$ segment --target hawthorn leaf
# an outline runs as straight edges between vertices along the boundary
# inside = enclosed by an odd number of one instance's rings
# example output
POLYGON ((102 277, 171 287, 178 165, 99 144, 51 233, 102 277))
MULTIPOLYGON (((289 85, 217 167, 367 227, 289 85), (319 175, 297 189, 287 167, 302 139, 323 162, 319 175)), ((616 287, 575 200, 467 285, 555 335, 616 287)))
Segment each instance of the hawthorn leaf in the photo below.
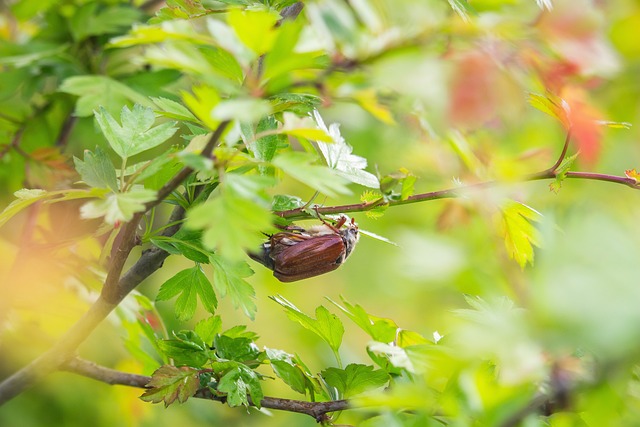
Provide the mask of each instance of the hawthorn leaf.
POLYGON ((232 360, 240 362, 246 362, 255 361, 260 353, 259 349, 252 339, 245 337, 232 337, 222 334, 224 335, 217 335, 214 340, 214 346, 216 350, 216 354, 223 359, 232 360))
POLYGON ((121 126, 102 105, 95 113, 95 118, 110 146, 120 157, 124 159, 160 145, 176 133, 176 122, 166 122, 152 128, 155 118, 155 114, 152 109, 136 103, 131 111, 125 104, 121 112, 121 126))
POLYGON ((205 248, 216 250, 228 260, 234 262, 243 258, 247 249, 252 250, 260 245, 263 239, 261 232, 271 228, 271 213, 265 208, 256 202, 239 197, 227 191, 223 191, 212 198, 190 210, 187 215, 186 226, 191 229, 203 229, 202 241, 205 248))
POLYGON ((156 191, 134 186, 130 191, 123 193, 109 193, 105 198, 91 201, 83 205, 80 210, 81 217, 86 219, 104 217, 107 224, 114 224, 118 222, 127 222, 132 218, 135 213, 144 211, 146 203, 155 200, 156 196, 156 191))
POLYGON ((250 396, 253 404, 260 409, 260 404, 264 396, 258 376, 254 371, 242 364, 239 364, 224 374, 220 381, 216 390, 227 394, 227 403, 232 407, 243 405, 247 407, 249 406, 248 396, 250 396))
POLYGON ((295 363, 293 356, 283 351, 266 348, 265 351, 268 359, 275 374, 285 382, 290 387, 295 391, 302 394, 306 394, 307 389, 313 392, 313 387, 302 368, 295 363))
POLYGON ((106 153, 100 147, 96 147, 95 153, 85 149, 84 156, 84 161, 74 157, 74 164, 83 181, 89 186, 99 188, 108 188, 115 192, 119 191, 115 168, 106 153))
POLYGON ((210 256, 210 261, 214 269, 214 284, 221 296, 229 295, 235 308, 240 307, 246 316, 254 321, 257 308, 255 302, 255 291, 252 285, 247 282, 244 278, 251 276, 253 271, 246 262, 242 261, 236 262, 231 262, 214 254, 210 256))
POLYGON ((65 79, 60 86, 59 91, 69 93, 79 97, 76 103, 74 114, 79 117, 88 117, 94 114, 94 110, 100 106, 104 106, 111 111, 115 111, 123 105, 127 103, 132 102, 151 107, 153 105, 147 97, 122 83, 107 76, 97 75, 86 75, 82 76, 75 76, 65 79))
POLYGON ((541 214, 532 208, 524 204, 515 201, 511 201, 501 208, 501 219, 502 233, 504 236, 506 249, 510 257, 516 261, 523 269, 527 263, 533 264, 534 256, 533 246, 540 247, 541 243, 540 233, 531 222, 540 222, 543 218, 541 214))
POLYGON ((194 395, 199 388, 200 384, 198 375, 198 371, 186 367, 178 368, 174 366, 166 365, 156 370, 153 374, 151 380, 147 385, 148 389, 139 397, 144 401, 154 403, 158 403, 164 401, 165 408, 176 401, 183 403, 190 397, 194 395))
POLYGON ((190 110, 183 105, 177 102, 167 98, 161 97, 152 97, 152 99, 155 104, 159 109, 158 113, 164 116, 177 120, 183 121, 198 122, 197 118, 193 114, 190 110))
POLYGON ((357 325, 370 336, 373 340, 383 342, 390 342, 394 341, 398 330, 397 324, 392 319, 377 317, 369 314, 359 304, 352 305, 342 297, 344 307, 331 299, 327 297, 328 300, 341 310, 357 325))
POLYGON ((571 168, 574 162, 578 155, 578 152, 572 156, 564 158, 559 166, 555 169, 556 175, 555 180, 549 184, 550 190, 557 194, 562 186, 562 182, 566 179, 567 173, 571 168))
POLYGON ((340 347, 344 333, 344 326, 338 317, 328 311, 323 305, 316 308, 316 319, 305 314, 290 302, 281 296, 272 296, 270 298, 285 308, 287 314, 290 319, 297 322, 306 329, 313 332, 326 342, 330 347, 338 359, 338 351, 340 347))
POLYGON ((321 375, 325 381, 330 386, 335 387, 343 398, 347 398, 384 386, 388 382, 390 378, 388 373, 380 369, 376 370, 371 366, 360 364, 349 364, 343 369, 335 368, 331 367, 322 371, 321 375))
POLYGON ((318 127, 332 138, 333 143, 329 144, 323 142, 317 141, 318 146, 330 168, 335 170, 337 174, 352 182, 371 188, 379 189, 380 184, 376 176, 364 170, 367 165, 367 160, 363 157, 352 154, 353 148, 348 145, 340 133, 338 123, 333 123, 327 128, 321 116, 316 110, 313 115, 318 127))
POLYGON ((338 172, 324 166, 314 165, 310 164, 312 159, 307 154, 298 152, 283 152, 274 158, 272 164, 278 167, 286 174, 316 190, 331 197, 335 197, 339 194, 347 195, 352 193, 347 186, 348 180, 338 174, 338 172))
POLYGON ((197 265, 189 269, 182 270, 168 280, 160 287, 156 300, 159 301, 168 300, 180 294, 176 301, 174 309, 177 318, 184 321, 191 319, 195 313, 198 296, 207 311, 213 314, 217 306, 217 300, 211 284, 199 265, 197 265))
POLYGON ((211 360, 215 356, 201 337, 195 331, 182 331, 173 334, 174 339, 161 339, 156 342, 158 349, 168 358, 172 359, 176 365, 181 366, 201 367, 211 360))
POLYGON ((211 345, 216 335, 222 331, 222 321, 220 315, 215 315, 202 320, 197 323, 194 328, 195 333, 202 338, 203 341, 209 345, 211 345))

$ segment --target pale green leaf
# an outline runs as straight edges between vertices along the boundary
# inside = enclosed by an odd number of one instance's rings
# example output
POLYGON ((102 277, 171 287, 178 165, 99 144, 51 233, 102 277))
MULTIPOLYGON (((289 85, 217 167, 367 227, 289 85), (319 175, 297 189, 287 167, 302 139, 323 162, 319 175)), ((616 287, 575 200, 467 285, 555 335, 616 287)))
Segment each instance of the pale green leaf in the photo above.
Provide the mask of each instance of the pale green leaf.
POLYGON ((344 369, 332 368, 328 368, 322 371, 321 375, 327 384, 337 389, 341 397, 347 398, 384 386, 390 379, 389 374, 382 370, 374 370, 374 367, 360 364, 349 364, 344 369))
POLYGON ((113 150, 123 159, 153 148, 161 144, 171 137, 177 130, 175 126, 176 122, 165 122, 155 127, 151 127, 156 119, 152 109, 136 104, 132 111, 126 106, 122 107, 121 117, 122 125, 119 125, 113 117, 104 107, 100 107, 95 113, 95 117, 103 133, 113 150))
POLYGON ((232 407, 243 405, 249 407, 248 394, 251 398, 253 404, 260 408, 260 403, 264 397, 258 375, 252 370, 242 364, 239 364, 227 372, 220 380, 217 390, 227 394, 227 403, 232 407))
POLYGON ((74 161, 76 168, 82 179, 86 184, 92 187, 103 188, 108 188, 115 192, 118 190, 118 186, 115 168, 106 153, 100 147, 96 147, 95 153, 85 149, 84 156, 84 161, 74 157, 74 161))
POLYGON ((341 344, 344 332, 344 328, 341 321, 334 315, 329 312, 323 305, 316 308, 316 319, 306 315, 290 302, 281 296, 275 296, 270 298, 285 308, 287 314, 290 319, 296 321, 306 329, 313 332, 326 342, 331 348, 338 358, 338 350, 341 344))
POLYGON ((257 308, 255 302, 255 291, 252 285, 243 279, 253 274, 253 272, 246 262, 242 261, 238 262, 230 262, 216 255, 211 255, 210 261, 214 269, 214 283, 221 296, 229 295, 233 303, 234 307, 242 309, 245 315, 254 321, 257 308))
POLYGON ((219 251, 225 258, 235 261, 242 259, 245 255, 245 250, 254 248, 261 244, 263 238, 261 233, 271 228, 271 214, 267 209, 254 201, 241 198, 227 191, 222 191, 207 201, 191 209, 187 215, 186 226, 192 229, 203 229, 203 243, 206 248, 219 251))
POLYGON ((87 117, 92 115, 94 111, 100 106, 104 106, 109 111, 118 111, 125 104, 133 102, 149 107, 153 106, 152 102, 146 97, 120 82, 112 79, 110 77, 98 75, 86 75, 69 77, 63 81, 59 89, 60 91, 80 96, 76 103, 74 114, 79 117, 87 117))
POLYGON ((237 120, 241 122, 256 122, 271 113, 271 104, 267 101, 254 98, 236 98, 218 103, 211 112, 211 117, 217 120, 237 120))
POLYGON ((107 223, 112 224, 119 222, 126 222, 130 220, 134 214, 145 210, 145 203, 155 200, 156 196, 156 191, 142 188, 135 188, 125 193, 113 193, 109 194, 103 199, 95 200, 87 203, 81 207, 81 217, 86 218, 98 218, 104 216, 107 223))
POLYGON ((313 165, 311 163, 312 158, 305 153, 295 152, 284 152, 275 157, 272 163, 284 172, 299 181, 320 192, 332 197, 342 194, 352 194, 347 186, 348 180, 337 174, 337 172, 325 166, 313 165))

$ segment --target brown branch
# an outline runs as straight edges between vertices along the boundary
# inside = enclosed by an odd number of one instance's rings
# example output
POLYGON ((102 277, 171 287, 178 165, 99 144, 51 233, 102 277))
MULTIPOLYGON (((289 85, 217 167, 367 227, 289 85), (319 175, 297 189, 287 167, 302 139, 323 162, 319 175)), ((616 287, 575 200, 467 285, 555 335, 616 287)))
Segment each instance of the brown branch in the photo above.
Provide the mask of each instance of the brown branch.
MULTIPOLYGON (((160 268, 168 253, 156 247, 145 250, 139 260, 122 276, 123 267, 136 242, 136 231, 144 212, 138 212, 123 228, 117 238, 119 243, 113 253, 106 279, 100 297, 88 310, 51 348, 29 364, 13 374, 0 383, 0 406, 51 372, 56 370, 71 357, 74 351, 123 299, 132 290, 151 274, 160 268)), ((147 206, 147 210, 157 205, 181 184, 188 175, 183 171, 190 168, 185 168, 176 175, 183 177, 180 181, 175 177, 159 191, 157 200, 147 206)), ((164 230, 163 235, 171 237, 179 228, 179 222, 185 213, 183 207, 175 207, 169 222, 176 224, 164 230)), ((213 134, 202 153, 209 157, 218 140, 229 122, 222 122, 213 134)))
MULTIPOLYGON (((395 206, 447 198, 456 198, 470 191, 501 185, 504 182, 493 180, 447 189, 413 195, 404 200, 392 200, 386 201, 382 198, 371 202, 333 206, 318 207, 317 212, 321 214, 332 214, 369 211, 379 206, 395 206)), ((564 177, 574 179, 583 179, 615 183, 624 185, 640 191, 640 184, 635 179, 623 176, 577 171, 566 171, 564 177)), ((557 178, 559 167, 566 156, 571 136, 570 130, 567 135, 560 155, 554 164, 549 168, 539 172, 524 176, 519 181, 524 182, 557 178)), ((308 219, 314 217, 306 211, 305 207, 281 211, 273 213, 283 218, 294 219, 308 219)))
MULTIPOLYGON (((78 358, 72 358, 62 365, 60 369, 113 385, 122 385, 144 389, 152 378, 147 376, 122 372, 101 366, 89 361, 78 358)), ((265 396, 259 404, 265 408, 309 415, 319 422, 326 421, 328 413, 350 409, 349 401, 345 400, 340 400, 324 402, 313 402, 272 397, 265 396)), ((226 401, 226 397, 214 395, 208 388, 202 388, 195 393, 194 397, 222 402, 226 401)), ((248 395, 249 404, 256 406, 248 395)))

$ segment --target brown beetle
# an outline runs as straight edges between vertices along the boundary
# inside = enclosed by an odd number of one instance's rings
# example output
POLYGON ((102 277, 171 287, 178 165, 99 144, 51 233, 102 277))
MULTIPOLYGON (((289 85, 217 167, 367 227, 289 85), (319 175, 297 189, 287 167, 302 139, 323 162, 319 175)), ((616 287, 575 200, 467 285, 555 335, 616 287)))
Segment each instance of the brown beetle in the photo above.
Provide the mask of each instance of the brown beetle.
POLYGON ((317 276, 337 269, 346 259, 350 255, 359 239, 358 228, 353 218, 351 222, 347 222, 347 217, 343 216, 335 225, 330 225, 323 220, 323 224, 306 229, 292 227, 287 230, 270 236, 269 240, 261 245, 260 253, 249 253, 250 257, 273 271, 276 278, 283 282, 291 282, 317 276))

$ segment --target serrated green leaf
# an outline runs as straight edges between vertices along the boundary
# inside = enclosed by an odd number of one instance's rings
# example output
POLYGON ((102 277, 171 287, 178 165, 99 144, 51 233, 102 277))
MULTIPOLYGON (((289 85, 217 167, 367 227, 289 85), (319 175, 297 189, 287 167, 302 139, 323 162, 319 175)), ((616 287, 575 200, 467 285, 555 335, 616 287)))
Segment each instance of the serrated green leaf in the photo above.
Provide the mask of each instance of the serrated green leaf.
POLYGON ((140 398, 144 401, 155 403, 164 402, 165 408, 176 401, 183 403, 190 397, 194 395, 200 386, 198 371, 188 368, 178 368, 174 366, 166 365, 161 367, 153 373, 151 381, 147 385, 148 388, 140 398))
POLYGON ((210 252, 202 247, 201 238, 201 233, 196 231, 182 229, 172 237, 160 236, 154 237, 150 239, 151 243, 157 246, 173 255, 177 255, 180 254, 193 261, 204 264, 209 263, 209 258, 210 252))
POLYGON ((152 108, 146 108, 139 104, 135 104, 132 111, 126 105, 122 109, 121 115, 122 127, 104 107, 100 107, 95 113, 95 117, 103 133, 113 150, 123 159, 134 155, 155 147, 161 144, 171 137, 177 130, 175 126, 176 122, 166 122, 152 128, 155 117, 152 108))
POLYGON ((176 365, 181 366, 201 367, 210 361, 215 356, 213 352, 209 350, 206 344, 199 335, 192 331, 182 331, 178 333, 174 333, 174 339, 162 339, 157 341, 158 349, 168 358, 172 359, 176 365))
POLYGON ((168 300, 180 294, 175 304, 175 313, 177 318, 184 321, 189 320, 195 313, 197 302, 197 297, 199 297, 205 309, 210 313, 214 313, 217 306, 217 300, 211 284, 202 270, 200 266, 197 265, 191 268, 181 271, 168 280, 161 286, 156 299, 157 301, 168 300))
POLYGON ((238 197, 226 191, 222 191, 214 197, 190 210, 187 215, 186 226, 192 229, 203 229, 203 243, 206 248, 219 251, 225 258, 235 261, 242 259, 245 255, 245 250, 257 247, 262 241, 261 231, 271 229, 271 213, 266 209, 253 201, 238 197))
POLYGON ((103 199, 91 201, 83 205, 80 210, 81 218, 98 218, 104 216, 104 220, 109 224, 114 224, 120 222, 126 222, 130 220, 134 214, 145 210, 145 203, 155 200, 156 196, 156 191, 140 188, 134 188, 125 193, 110 193, 103 199))
POLYGON ((395 340, 398 329, 397 323, 390 319, 377 317, 369 314, 359 304, 352 305, 342 297, 344 307, 331 299, 326 298, 332 303, 341 310, 357 325, 371 337, 374 341, 391 342, 395 340))
POLYGON ((118 81, 111 79, 110 77, 97 75, 87 75, 85 76, 75 76, 65 79, 60 86, 59 91, 68 93, 79 96, 79 98, 76 103, 74 114, 79 117, 90 117, 99 106, 103 106, 110 111, 116 111, 122 107, 122 105, 132 102, 150 107, 153 105, 149 99, 138 92, 118 81))
POLYGON ((530 221, 538 222, 542 220, 542 215, 538 212, 528 206, 518 202, 512 201, 502 207, 502 232, 504 236, 506 249, 510 257, 516 261, 523 268, 528 263, 533 264, 534 257, 533 246, 540 246, 540 234, 530 221))
POLYGON ((280 154, 274 159, 272 163, 284 172, 299 181, 318 191, 331 197, 335 197, 339 194, 343 194, 347 195, 352 193, 347 186, 348 180, 340 176, 336 172, 326 166, 311 165, 312 158, 303 153, 297 152, 286 152, 280 154))
POLYGON ((566 179, 567 173, 571 168, 573 164, 579 153, 577 153, 574 155, 569 157, 565 157, 555 171, 556 173, 556 179, 549 184, 550 189, 556 193, 558 193, 562 185, 562 182, 566 179))
POLYGON ((389 374, 382 370, 374 370, 374 367, 360 364, 348 364, 345 369, 331 368, 323 370, 321 374, 326 383, 330 386, 335 387, 343 398, 347 398, 384 386, 390 379, 389 374))
POLYGON ((115 192, 119 191, 115 168, 106 153, 100 147, 96 147, 95 153, 85 149, 84 156, 84 161, 74 157, 74 162, 76 169, 85 183, 91 187, 104 188, 108 188, 115 192))
POLYGON ((224 335, 217 335, 214 340, 214 345, 217 355, 222 359, 232 360, 245 363, 248 362, 255 362, 260 353, 259 349, 252 339, 244 337, 232 337, 224 335))
POLYGON ((300 198, 296 196, 286 195, 274 195, 273 198, 271 207, 273 211, 281 211, 293 209, 301 207, 305 205, 305 202, 300 198))
MULTIPOLYGON (((245 140, 249 142, 248 147, 251 152, 256 159, 267 162, 272 160, 278 148, 284 143, 286 143, 285 137, 281 135, 270 135, 255 139, 255 135, 250 126, 243 125, 245 140)), ((256 129, 257 134, 267 131, 273 131, 277 129, 278 123, 273 116, 268 116, 261 119, 256 129)))
POLYGON ((247 396, 251 397, 252 402, 256 407, 261 408, 260 403, 264 397, 258 376, 254 371, 243 365, 239 364, 227 372, 220 380, 217 390, 227 394, 227 403, 232 407, 243 405, 249 407, 249 402, 247 396))
POLYGON ((310 317, 303 313, 290 302, 281 296, 274 296, 270 298, 285 308, 287 314, 290 319, 296 321, 306 329, 313 332, 326 342, 330 346, 339 361, 339 356, 338 351, 341 344, 344 332, 344 328, 339 318, 328 311, 323 305, 316 308, 316 319, 310 317))
POLYGON ((183 105, 173 100, 161 97, 152 97, 152 99, 155 104, 159 109, 158 113, 164 116, 177 120, 183 121, 198 122, 197 118, 192 114, 190 110, 183 105))
POLYGON ((201 337, 204 342, 208 345, 212 345, 214 339, 216 335, 220 333, 222 329, 222 321, 220 315, 215 315, 202 320, 195 325, 194 330, 197 335, 201 337))
POLYGON ((234 307, 240 307, 246 316, 253 320, 257 309, 255 302, 255 291, 252 285, 243 279, 253 274, 253 272, 247 263, 243 261, 239 262, 230 262, 216 255, 211 255, 210 260, 214 270, 214 283, 219 293, 223 296, 228 294, 231 297, 234 307))

